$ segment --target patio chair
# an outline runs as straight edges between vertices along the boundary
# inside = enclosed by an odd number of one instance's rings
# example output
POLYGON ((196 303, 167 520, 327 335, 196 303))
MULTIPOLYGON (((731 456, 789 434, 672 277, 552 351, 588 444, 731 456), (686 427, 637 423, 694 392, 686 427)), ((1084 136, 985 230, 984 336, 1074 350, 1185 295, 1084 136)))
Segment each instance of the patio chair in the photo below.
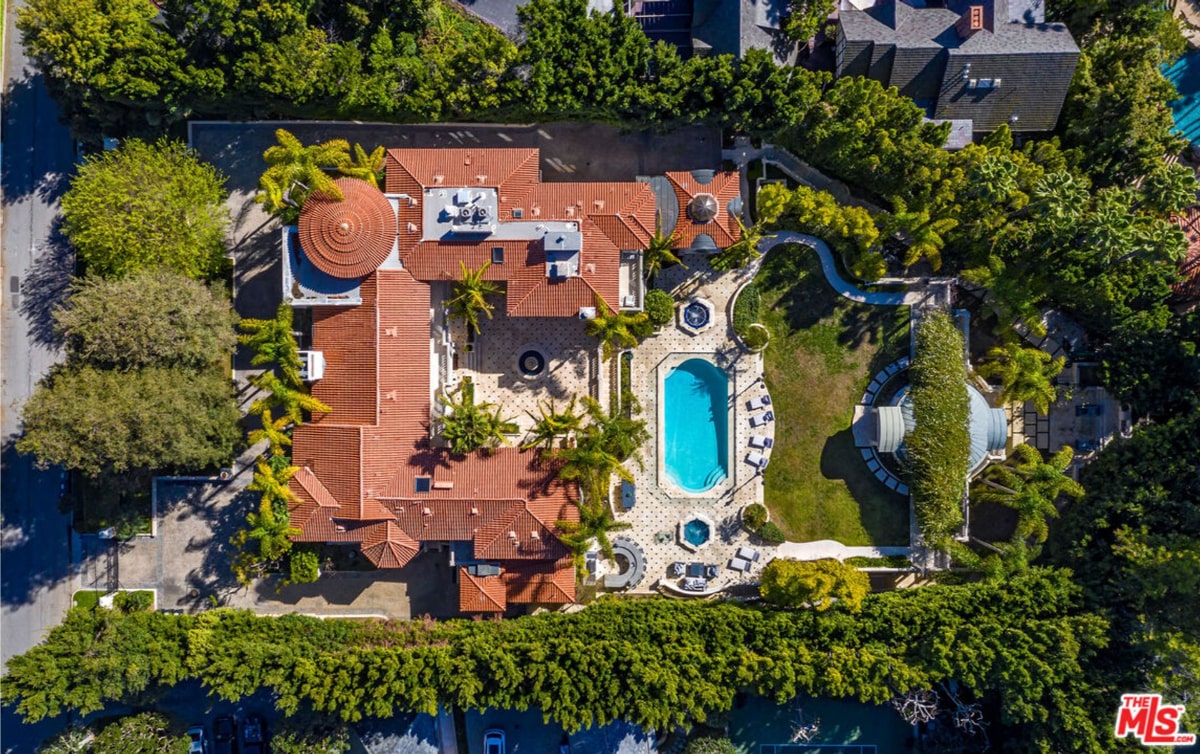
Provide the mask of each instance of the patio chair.
POLYGON ((768 463, 768 458, 756 451, 750 451, 745 458, 745 462, 760 470, 765 469, 768 463))
POLYGON ((774 420, 773 412, 767 411, 766 413, 751 416, 749 421, 752 427, 759 427, 764 426, 774 420))
POLYGON ((769 396, 764 395, 755 397, 749 400, 747 404, 748 409, 752 411, 762 409, 772 404, 769 396))
POLYGON ((735 556, 752 563, 758 561, 760 556, 759 552, 752 548, 743 546, 738 548, 735 556))
POLYGON ((749 444, 751 448, 766 449, 771 449, 773 446, 773 439, 771 438, 760 435, 751 435, 749 439, 749 444))
POLYGON ((671 575, 676 578, 683 577, 685 572, 685 564, 681 562, 674 562, 671 566, 671 575))
POLYGON ((714 579, 718 577, 719 571, 719 566, 716 564, 706 564, 704 568, 704 576, 709 579, 714 579))

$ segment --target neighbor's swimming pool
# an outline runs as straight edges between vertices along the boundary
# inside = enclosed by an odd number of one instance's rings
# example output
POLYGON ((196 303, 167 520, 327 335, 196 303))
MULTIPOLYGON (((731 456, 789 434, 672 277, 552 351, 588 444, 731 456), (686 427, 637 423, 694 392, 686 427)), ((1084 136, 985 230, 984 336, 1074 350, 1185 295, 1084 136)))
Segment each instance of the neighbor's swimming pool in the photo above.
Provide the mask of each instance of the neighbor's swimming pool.
POLYGON ((664 469, 668 479, 686 492, 701 493, 713 488, 728 476, 728 409, 729 385, 726 373, 704 359, 694 358, 683 362, 674 368, 665 379, 662 399, 664 403, 662 439, 664 469))

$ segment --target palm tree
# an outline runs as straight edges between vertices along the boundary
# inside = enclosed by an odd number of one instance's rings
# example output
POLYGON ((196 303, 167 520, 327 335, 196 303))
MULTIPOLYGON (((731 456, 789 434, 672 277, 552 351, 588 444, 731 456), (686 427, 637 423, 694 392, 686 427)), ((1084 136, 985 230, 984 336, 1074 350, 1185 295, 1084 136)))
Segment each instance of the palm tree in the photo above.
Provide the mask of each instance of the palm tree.
POLYGON ((580 428, 583 419, 576 413, 576 398, 572 397, 565 411, 558 411, 553 397, 548 404, 538 403, 538 416, 534 416, 532 412, 525 412, 535 423, 529 434, 529 439, 520 447, 525 450, 540 446, 548 450, 552 449, 554 442, 557 438, 566 436, 580 428))
POLYGON ((291 548, 292 543, 290 538, 302 534, 302 530, 291 525, 289 517, 277 515, 270 501, 264 496, 257 514, 252 513, 247 516, 247 528, 244 532, 245 539, 257 541, 261 562, 268 563, 278 560, 291 548))
POLYGON ((643 271, 648 283, 652 286, 658 273, 665 269, 675 265, 682 265, 686 268, 682 261, 673 251, 678 238, 678 233, 674 232, 669 236, 664 236, 662 232, 660 213, 656 213, 656 221, 655 232, 647 249, 643 254, 643 271))
POLYGON ((284 454, 285 448, 291 445, 292 441, 286 430, 292 425, 291 419, 285 415, 273 420, 271 409, 268 407, 264 407, 261 414, 262 427, 251 431, 248 436, 249 443, 253 445, 263 440, 268 440, 271 455, 280 456, 284 454))
POLYGON ((578 482, 589 505, 598 500, 607 501, 611 478, 615 474, 623 480, 633 482, 633 477, 623 464, 632 458, 641 465, 640 449, 650 439, 644 421, 625 416, 619 412, 605 412, 597 400, 585 396, 582 400, 589 423, 577 430, 575 447, 552 450, 553 457, 562 461, 563 465, 559 472, 559 479, 578 482))
POLYGON ((941 251, 945 244, 943 234, 955 228, 959 224, 957 219, 948 217, 939 219, 932 218, 927 210, 909 210, 905 202, 899 197, 893 198, 894 211, 892 224, 911 239, 903 261, 906 267, 911 266, 924 258, 928 260, 933 270, 937 271, 941 265, 941 251))
POLYGON ((452 317, 462 319, 475 334, 479 334, 479 313, 484 313, 491 320, 494 306, 487 301, 487 296, 500 294, 504 291, 497 283, 483 279, 484 272, 492 265, 490 261, 485 262, 478 270, 471 271, 460 259, 462 279, 455 284, 453 297, 446 302, 452 317))
POLYGON ((761 226, 757 224, 747 228, 739 217, 733 216, 740 230, 740 239, 710 259, 710 266, 716 271, 726 271, 744 267, 759 257, 758 245, 764 237, 761 226))
POLYGON ((249 379, 251 384, 269 394, 254 401, 249 408, 250 414, 262 416, 271 407, 283 407, 283 413, 292 423, 299 425, 303 423, 303 412, 318 413, 329 413, 333 410, 321 401, 303 390, 291 387, 272 372, 268 371, 249 379))
POLYGON ((243 319, 237 324, 244 334, 238 336, 238 343, 251 347, 255 352, 250 364, 258 366, 273 363, 277 364, 282 375, 289 385, 296 389, 302 388, 303 383, 300 377, 301 364, 298 347, 293 331, 293 308, 285 301, 279 305, 276 315, 273 319, 243 319))
POLYGON ((576 557, 576 567, 581 565, 582 556, 590 549, 591 541, 596 541, 605 557, 613 560, 614 556, 608 532, 631 528, 631 523, 615 521, 607 501, 597 501, 592 503, 579 505, 580 521, 558 520, 555 525, 563 532, 559 539, 572 550, 576 557))
POLYGON ((486 452, 496 447, 510 444, 507 435, 516 432, 518 428, 512 420, 502 417, 501 408, 489 403, 475 403, 473 391, 467 382, 460 391, 458 401, 448 395, 443 395, 443 401, 449 411, 443 418, 442 436, 449 442, 452 453, 461 454, 482 450, 486 452))
POLYGON ((385 159, 385 150, 384 146, 378 146, 375 150, 368 154, 360 144, 355 144, 353 148, 353 157, 344 165, 339 166, 338 170, 342 175, 367 181, 374 187, 379 188, 379 176, 383 168, 385 159))
POLYGON ((986 362, 980 365, 978 372, 986 378, 999 377, 1001 382, 1000 400, 1006 402, 1021 402, 1032 401, 1040 413, 1045 415, 1057 396, 1057 390, 1053 383, 1054 378, 1063 370, 1066 361, 1065 357, 1052 358, 1050 354, 1035 348, 1025 348, 1014 341, 1003 348, 995 347, 989 350, 986 362))
POLYGON ((299 469, 294 466, 283 466, 277 469, 261 458, 257 461, 253 478, 247 489, 261 493, 263 500, 271 502, 272 510, 286 512, 288 503, 296 502, 296 496, 287 485, 289 481, 299 469))
POLYGON ((606 360, 611 358, 618 348, 632 348, 637 346, 639 341, 639 333, 644 333, 643 337, 650 334, 653 329, 646 314, 642 312, 622 312, 611 309, 600 295, 596 293, 595 300, 596 316, 586 322, 585 329, 587 334, 599 339, 603 346, 604 356, 606 360))
POLYGON ((1016 536, 1023 540, 1032 538, 1038 544, 1044 542, 1048 533, 1047 518, 1059 516, 1055 503, 1063 495, 1075 499, 1081 498, 1085 490, 1065 472, 1073 460, 1073 448, 1065 446, 1046 461, 1037 449, 1027 444, 1016 446, 1006 463, 987 468, 975 482, 971 490, 972 499, 977 502, 994 502, 1016 510, 1018 514, 1016 536))
POLYGON ((1028 276, 1010 271, 999 257, 993 254, 981 266, 965 270, 961 274, 961 278, 986 290, 985 296, 1001 318, 1011 323, 1020 322, 1032 333, 1043 338, 1047 333, 1038 304, 1042 296, 1034 291, 1040 286, 1030 284, 1028 276))
POLYGON ((268 148, 262 156, 269 166, 259 179, 260 193, 254 198, 271 214, 292 214, 311 193, 318 191, 333 199, 340 200, 344 197, 326 170, 343 168, 350 160, 348 142, 341 138, 313 145, 306 146, 284 128, 276 131, 278 144, 268 148))

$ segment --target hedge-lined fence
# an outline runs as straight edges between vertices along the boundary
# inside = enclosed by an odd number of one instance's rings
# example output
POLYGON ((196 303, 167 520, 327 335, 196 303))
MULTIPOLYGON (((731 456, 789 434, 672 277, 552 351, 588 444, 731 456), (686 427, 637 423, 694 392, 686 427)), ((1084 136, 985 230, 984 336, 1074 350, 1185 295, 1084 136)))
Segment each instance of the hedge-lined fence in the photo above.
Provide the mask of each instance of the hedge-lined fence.
POLYGON ((963 523, 962 503, 967 479, 970 449, 969 406, 963 336, 948 313, 936 311, 925 315, 916 331, 916 345, 910 372, 910 391, 916 427, 906 438, 907 470, 916 516, 926 543, 936 547, 955 534, 963 523))

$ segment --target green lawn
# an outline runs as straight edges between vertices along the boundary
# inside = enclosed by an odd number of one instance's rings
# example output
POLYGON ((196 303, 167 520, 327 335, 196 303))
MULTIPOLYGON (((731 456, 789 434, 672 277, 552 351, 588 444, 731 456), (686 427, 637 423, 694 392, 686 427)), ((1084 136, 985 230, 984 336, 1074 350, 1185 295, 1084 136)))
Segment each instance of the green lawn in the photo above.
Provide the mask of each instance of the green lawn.
POLYGON ((793 542, 832 539, 847 545, 908 545, 908 500, 888 490, 869 473, 853 443, 850 428, 854 408, 875 371, 908 352, 909 333, 907 307, 869 307, 839 297, 826 283, 815 254, 804 246, 778 246, 766 259, 757 279, 762 292, 762 318, 773 336, 765 355, 765 375, 776 415, 775 444, 765 478, 765 498, 773 519, 793 542))

